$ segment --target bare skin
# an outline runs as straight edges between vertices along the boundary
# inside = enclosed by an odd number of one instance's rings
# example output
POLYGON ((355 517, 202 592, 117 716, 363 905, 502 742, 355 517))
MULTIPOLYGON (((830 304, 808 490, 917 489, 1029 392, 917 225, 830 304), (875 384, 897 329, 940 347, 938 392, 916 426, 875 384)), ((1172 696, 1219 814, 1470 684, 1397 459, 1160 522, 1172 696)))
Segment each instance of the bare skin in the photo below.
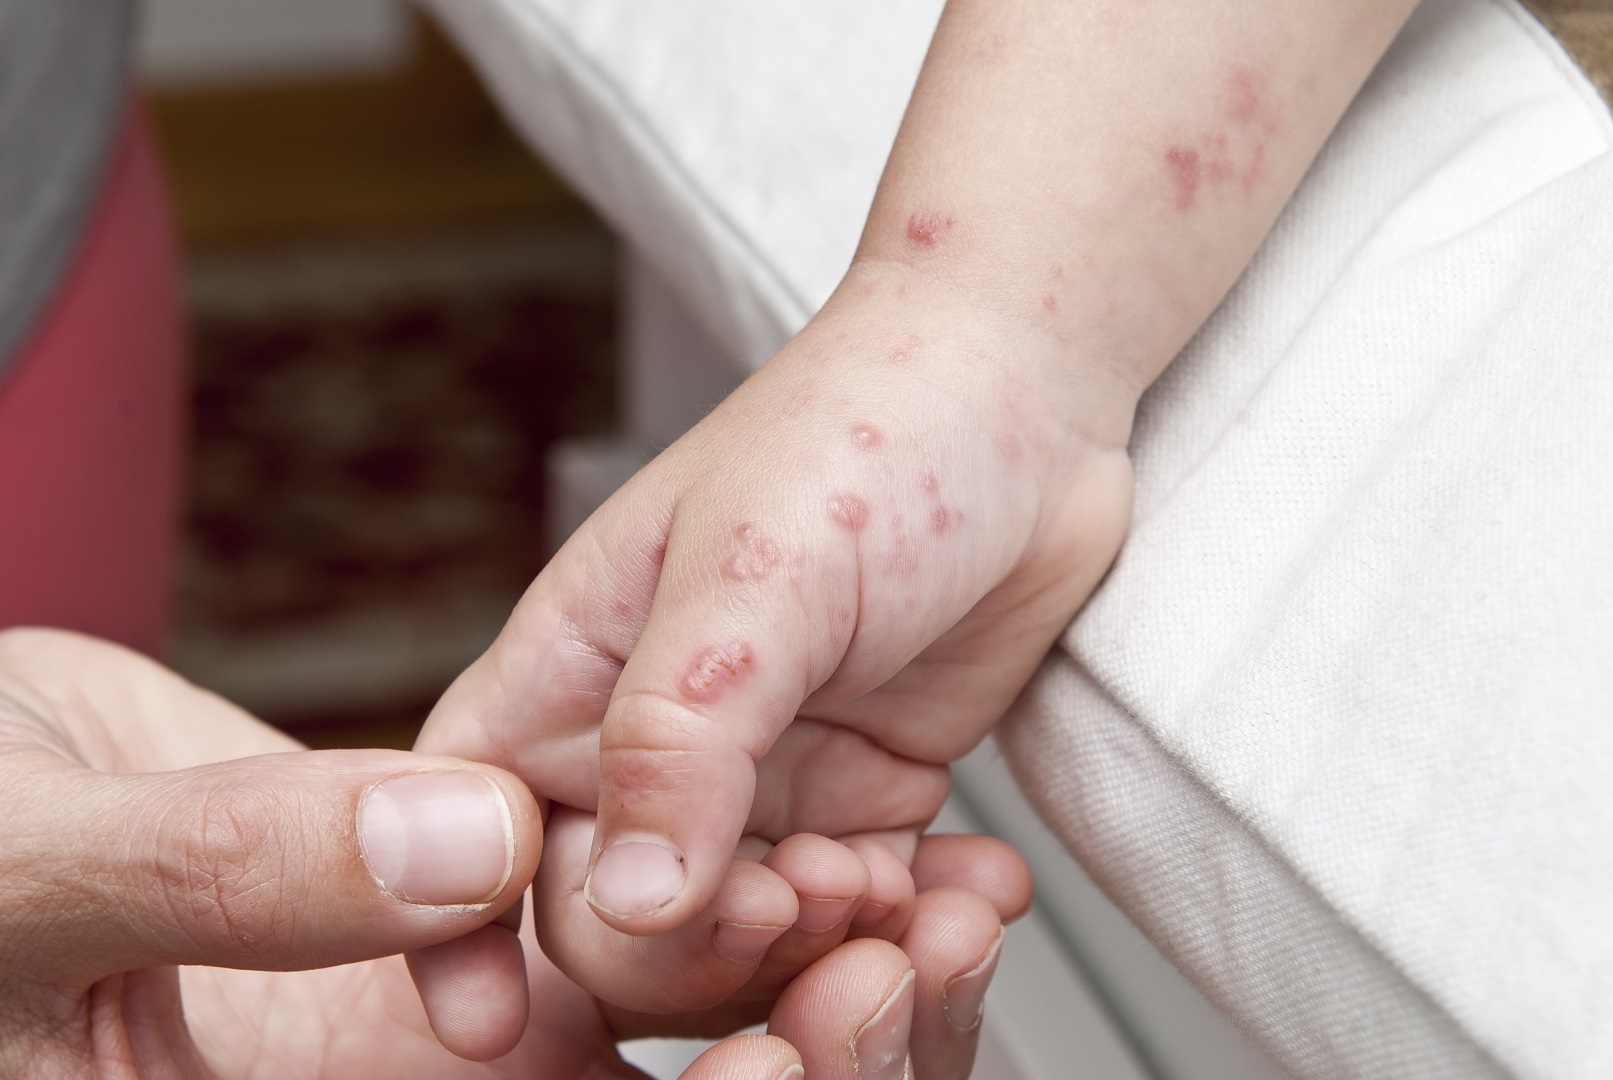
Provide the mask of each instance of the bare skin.
POLYGON ((1127 445, 1137 400, 1219 303, 1260 243, 1339 117, 1414 6, 1411 0, 953 0, 947 6, 850 271, 820 315, 723 405, 636 476, 582 527, 529 590, 496 643, 444 696, 419 746, 499 764, 546 798, 598 814, 584 894, 603 923, 635 937, 671 933, 711 903, 744 836, 779 841, 794 833, 914 835, 934 814, 947 790, 946 766, 984 738, 1116 557, 1129 521, 1132 481, 1127 445))
MULTIPOLYGON (((652 986, 667 963, 716 987, 701 1009, 625 1009, 588 994, 545 959, 527 926, 523 951, 507 910, 534 874, 545 835, 535 802, 518 779, 485 765, 386 751, 312 752, 137 654, 59 631, 0 632, 0 978, 0 1075, 72 1078, 383 1077, 640 1077, 615 1051, 618 1040, 657 1034, 723 1035, 765 1019, 773 1035, 722 1041, 685 1072, 687 1080, 780 1080, 804 1065, 815 1076, 853 1078, 862 1059, 891 1059, 898 1077, 907 1060, 967 1070, 977 1033, 946 1025, 948 979, 989 956, 1001 932, 1001 909, 1021 910, 1029 901, 1023 866, 1003 846, 973 838, 928 841, 908 867, 816 836, 745 855, 709 912, 676 935, 634 939, 633 969, 652 986), (492 873, 421 874, 384 854, 391 816, 385 809, 380 833, 366 827, 368 799, 423 779, 433 797, 428 816, 440 818, 457 778, 503 803, 505 822, 456 821, 450 849, 493 845, 492 873), (405 949, 427 984, 444 956, 455 979, 490 978, 501 992, 428 1018, 399 952, 405 949), (722 936, 720 920, 764 933, 722 936), (488 1049, 513 1029, 515 1044, 488 1049), (890 940, 848 940, 871 931, 890 940), (802 913, 815 931, 795 931, 802 913)), ((551 823, 561 850, 593 823, 572 811, 551 823)), ((613 933, 583 907, 590 950, 607 953, 613 933)), ((421 851, 417 832, 403 853, 421 851)))

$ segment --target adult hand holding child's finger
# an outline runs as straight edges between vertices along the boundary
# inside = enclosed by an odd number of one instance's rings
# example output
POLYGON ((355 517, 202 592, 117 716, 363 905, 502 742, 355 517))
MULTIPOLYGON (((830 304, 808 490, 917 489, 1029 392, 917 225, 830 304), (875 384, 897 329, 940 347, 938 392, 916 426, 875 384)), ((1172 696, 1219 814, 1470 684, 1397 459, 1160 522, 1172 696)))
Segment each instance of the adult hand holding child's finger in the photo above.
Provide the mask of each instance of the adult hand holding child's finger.
POLYGON ((955 908, 972 931, 960 936, 948 926, 906 930, 902 949, 870 941, 815 953, 790 991, 772 984, 735 1004, 699 1013, 650 1015, 604 1005, 547 962, 519 917, 521 891, 536 869, 542 834, 537 805, 523 785, 497 768, 389 751, 311 752, 142 657, 103 643, 53 631, 7 631, 0 641, 0 1075, 103 1076, 110 1069, 133 1075, 431 1078, 638 1076, 615 1051, 618 1040, 654 1034, 722 1034, 761 1018, 789 1037, 737 1038, 718 1044, 685 1073, 689 1080, 776 1080, 805 1062, 839 1062, 872 1031, 913 1046, 915 1057, 950 1044, 927 1027, 923 992, 912 1009, 887 1002, 919 958, 918 974, 973 961, 955 954, 992 938, 996 911, 955 908), (452 1054, 439 1043, 397 951, 409 949, 425 961, 454 938, 453 979, 436 982, 440 1021, 460 1052, 499 1059, 480 1064, 452 1054))

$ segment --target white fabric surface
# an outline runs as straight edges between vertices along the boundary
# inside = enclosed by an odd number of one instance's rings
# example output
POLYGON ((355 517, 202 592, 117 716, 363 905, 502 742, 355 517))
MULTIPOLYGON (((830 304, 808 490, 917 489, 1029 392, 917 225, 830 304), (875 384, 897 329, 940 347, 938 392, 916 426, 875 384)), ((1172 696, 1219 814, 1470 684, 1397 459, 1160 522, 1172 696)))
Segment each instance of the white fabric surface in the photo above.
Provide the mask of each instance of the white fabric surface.
MULTIPOLYGON (((1351 111, 1237 290, 1144 402, 1134 443, 1139 488, 1135 529, 1118 566, 1066 637, 1003 732, 1004 747, 1046 818, 1141 926, 1299 1076, 1613 1077, 1613 645, 1613 121, 1565 56, 1511 0, 1428 0, 1351 111)), ((828 0, 790 7, 739 0, 429 0, 477 56, 528 137, 678 286, 719 335, 759 362, 823 301, 846 265, 936 14, 939 0, 828 0)))
POLYGON ((573 184, 685 297, 719 339, 757 366, 783 344, 825 300, 847 267, 943 0, 816 0, 804 5, 748 0, 423 0, 465 44, 518 127, 556 170, 573 184))

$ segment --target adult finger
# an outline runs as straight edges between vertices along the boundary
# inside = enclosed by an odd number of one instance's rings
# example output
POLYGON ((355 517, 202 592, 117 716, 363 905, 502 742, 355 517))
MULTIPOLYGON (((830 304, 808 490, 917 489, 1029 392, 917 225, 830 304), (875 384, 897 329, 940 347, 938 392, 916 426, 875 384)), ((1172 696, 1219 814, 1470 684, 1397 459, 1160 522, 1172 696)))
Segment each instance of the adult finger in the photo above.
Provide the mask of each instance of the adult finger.
POLYGON ((912 861, 912 871, 916 888, 921 892, 945 886, 967 889, 990 901, 1002 922, 1012 922, 1025 915, 1031 905, 1033 884, 1028 865, 1018 851, 1004 841, 991 837, 975 835, 927 834, 921 838, 912 861))
POLYGON ((914 965, 916 980, 911 1044, 915 1074, 928 1080, 965 1080, 970 1075, 977 1047, 986 991, 992 979, 1001 947, 1003 928, 991 903, 970 890, 947 887, 920 893, 912 922, 899 943, 914 965))
POLYGON ((490 767, 393 751, 302 752, 249 758, 166 773, 106 775, 70 763, 44 747, 20 747, 7 754, 0 784, 0 818, 8 822, 0 862, 10 899, 3 914, 8 968, 52 983, 85 985, 114 972, 173 963, 283 970, 342 964, 430 945, 474 930, 513 904, 538 861, 542 832, 535 800, 517 779, 490 767))
POLYGON ((443 1047, 462 1058, 478 1061, 492 1060, 510 1053, 525 1032, 531 1004, 525 953, 519 939, 523 903, 519 898, 515 906, 492 922, 456 939, 409 952, 405 960, 433 1032, 443 1047))
POLYGON ((898 946, 871 938, 847 942, 817 962, 784 990, 769 1019, 769 1033, 787 1039, 801 1054, 806 1074, 816 1080, 901 1080, 908 1075, 909 1043, 913 1025, 916 975, 907 955, 898 946))

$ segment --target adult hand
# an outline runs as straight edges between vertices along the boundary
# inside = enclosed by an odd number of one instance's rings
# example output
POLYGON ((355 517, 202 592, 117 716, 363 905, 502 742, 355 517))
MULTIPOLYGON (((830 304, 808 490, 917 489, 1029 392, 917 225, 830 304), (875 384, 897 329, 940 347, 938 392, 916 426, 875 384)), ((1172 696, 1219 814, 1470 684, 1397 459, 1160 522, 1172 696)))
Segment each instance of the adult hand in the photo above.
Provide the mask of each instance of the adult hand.
MULTIPOLYGON (((312 752, 148 661, 113 646, 58 632, 11 631, 0 636, 0 1074, 64 1076, 631 1076, 613 1048, 622 1037, 720 1027, 733 1013, 651 1018, 603 1006, 529 949, 514 949, 509 912, 536 868, 542 832, 536 805, 523 785, 493 767, 385 751, 312 752), (515 1052, 487 1065, 463 1061, 438 1045, 397 952, 411 948, 428 968, 434 945, 452 938, 460 960, 461 990, 507 984, 519 964, 521 993, 459 997, 461 1032, 525 1025, 515 1052)), ((778 1038, 728 1040, 685 1074, 701 1080, 788 1075, 801 1060, 828 1076, 865 1075, 875 1060, 890 1058, 898 1075, 909 1038, 916 1057, 938 1043, 926 1007, 967 950, 988 947, 997 922, 972 893, 936 887, 919 898, 905 939, 916 959, 881 941, 852 942, 809 965, 769 1007, 778 1038)))

